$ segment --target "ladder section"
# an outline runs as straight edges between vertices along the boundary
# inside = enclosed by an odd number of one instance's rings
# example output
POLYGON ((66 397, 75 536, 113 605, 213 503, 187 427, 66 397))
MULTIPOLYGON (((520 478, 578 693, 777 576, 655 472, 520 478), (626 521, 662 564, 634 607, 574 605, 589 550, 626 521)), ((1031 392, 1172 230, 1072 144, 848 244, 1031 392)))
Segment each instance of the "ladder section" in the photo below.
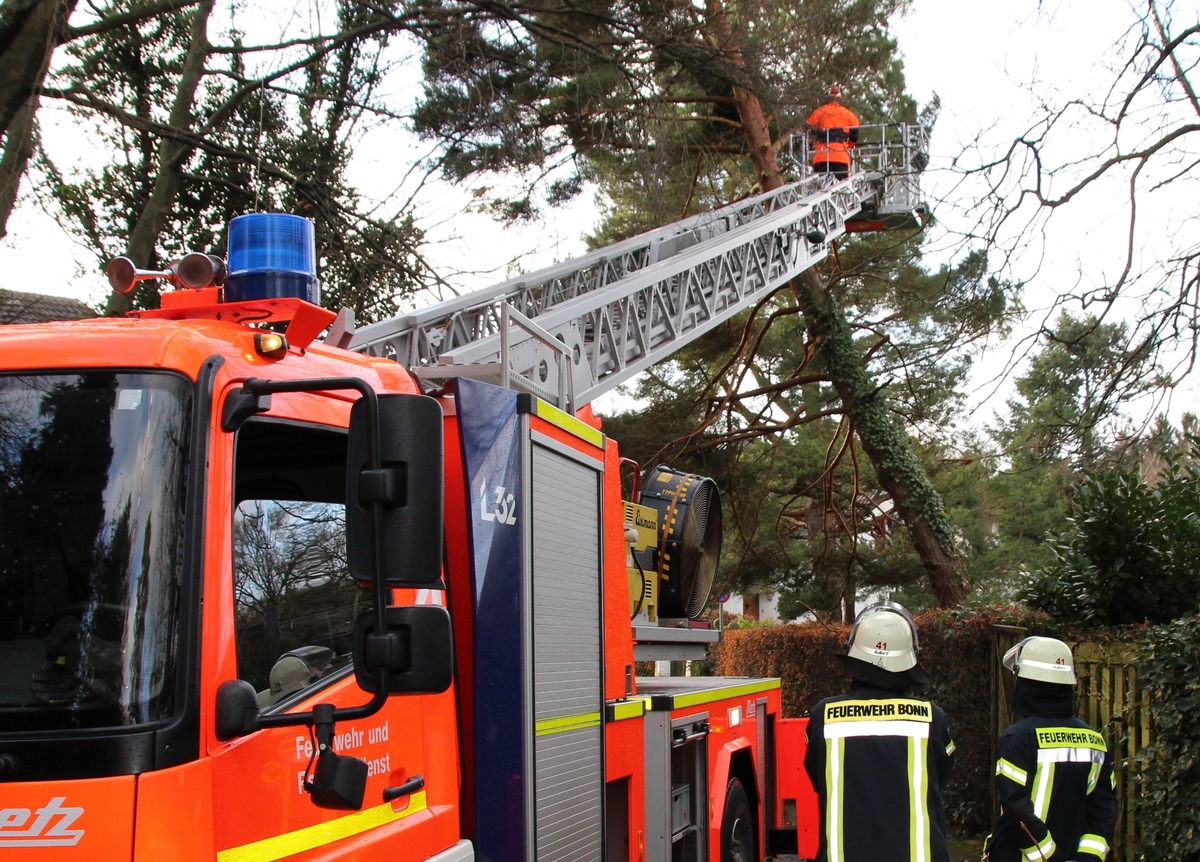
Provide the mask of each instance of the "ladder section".
POLYGON ((780 190, 651 230, 579 257, 410 313, 367 326, 355 332, 351 348, 378 355, 389 355, 408 367, 436 363, 442 353, 496 334, 501 330, 500 308, 505 305, 532 319, 554 306, 586 293, 598 291, 630 274, 730 228, 754 220, 772 206, 775 198, 789 190, 780 190))
MULTIPOLYGON (((919 198, 915 172, 909 164, 910 138, 896 152, 880 147, 876 163, 893 168, 858 172, 838 183, 826 175, 810 176, 784 187, 620 242, 567 262, 359 330, 348 343, 351 349, 396 359, 429 384, 456 376, 469 376, 532 393, 571 413, 692 341, 825 257, 832 241, 847 231, 847 222, 899 210, 919 198)), ((919 224, 919 215, 910 208, 908 217, 919 224)))

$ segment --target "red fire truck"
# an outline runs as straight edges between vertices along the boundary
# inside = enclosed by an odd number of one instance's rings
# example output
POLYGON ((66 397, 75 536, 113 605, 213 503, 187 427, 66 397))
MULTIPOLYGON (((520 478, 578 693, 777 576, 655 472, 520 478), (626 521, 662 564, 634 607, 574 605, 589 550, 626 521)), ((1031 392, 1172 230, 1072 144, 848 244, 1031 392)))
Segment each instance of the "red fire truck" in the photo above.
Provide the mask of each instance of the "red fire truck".
POLYGON ((150 276, 173 282, 159 309, 120 319, 5 327, 0 334, 0 851, 11 860, 526 860, 578 862, 798 859, 816 846, 802 772, 803 720, 782 717, 778 679, 637 676, 636 664, 701 658, 720 634, 701 621, 720 555, 721 501, 712 480, 660 466, 647 470, 623 460, 589 402, 823 258, 833 240, 849 228, 915 224, 920 215, 911 158, 924 148, 919 129, 887 127, 875 162, 844 181, 807 180, 431 309, 363 328, 318 306, 312 223, 286 214, 248 214, 230 223, 227 261, 195 252, 159 274, 114 260, 108 277, 121 291, 150 276))

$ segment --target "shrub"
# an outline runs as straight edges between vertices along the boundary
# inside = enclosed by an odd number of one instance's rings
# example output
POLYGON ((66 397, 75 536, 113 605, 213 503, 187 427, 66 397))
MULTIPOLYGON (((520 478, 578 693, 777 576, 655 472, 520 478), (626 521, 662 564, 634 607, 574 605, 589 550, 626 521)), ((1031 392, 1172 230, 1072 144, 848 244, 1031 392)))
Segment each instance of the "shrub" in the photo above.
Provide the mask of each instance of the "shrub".
POLYGON ((1200 753, 1200 724, 1195 719, 1200 713, 1200 619, 1193 615, 1148 630, 1142 646, 1140 681, 1154 706, 1154 734, 1152 744, 1137 755, 1144 772, 1137 814, 1145 841, 1137 848, 1149 862, 1194 858, 1200 837, 1200 785, 1196 781, 1196 768, 1200 753))
POLYGON ((1171 459, 1161 479, 1153 487, 1143 483, 1137 470, 1103 470, 1088 474, 1078 488, 1070 530, 1051 544, 1056 562, 1027 577, 1021 597, 1064 622, 1093 626, 1112 626, 1145 622, 1162 623, 1196 610, 1200 586, 1200 574, 1194 562, 1200 557, 1200 521, 1196 516, 1200 470, 1178 457, 1171 459))

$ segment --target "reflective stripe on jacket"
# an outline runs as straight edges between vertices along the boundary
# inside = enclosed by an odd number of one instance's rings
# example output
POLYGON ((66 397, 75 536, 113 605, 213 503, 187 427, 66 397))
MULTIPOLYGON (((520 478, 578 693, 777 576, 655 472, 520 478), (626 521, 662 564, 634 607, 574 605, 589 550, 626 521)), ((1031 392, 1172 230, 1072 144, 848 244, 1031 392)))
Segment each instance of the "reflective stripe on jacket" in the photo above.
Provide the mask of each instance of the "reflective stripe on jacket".
POLYGON ((929 701, 860 684, 852 693, 819 702, 809 721, 805 767, 819 797, 821 829, 817 860, 824 862, 948 862, 941 791, 953 768, 953 746, 944 712, 929 701))
POLYGON ((1096 862, 1107 858, 1117 815, 1112 759, 1102 735, 1077 718, 1032 717, 1013 724, 1001 739, 996 771, 996 789, 1002 812, 987 843, 990 862, 1059 862, 1065 860, 1096 862))

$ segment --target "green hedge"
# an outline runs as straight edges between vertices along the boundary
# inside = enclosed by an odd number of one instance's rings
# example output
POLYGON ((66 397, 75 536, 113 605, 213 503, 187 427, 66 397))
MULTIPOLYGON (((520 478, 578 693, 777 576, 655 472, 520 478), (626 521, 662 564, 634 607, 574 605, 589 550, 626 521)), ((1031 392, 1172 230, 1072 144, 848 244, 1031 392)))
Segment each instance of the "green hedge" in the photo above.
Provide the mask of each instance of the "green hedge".
MULTIPOLYGON (((1022 625, 1032 634, 1049 634, 1046 617, 1019 609, 992 610, 964 612, 929 611, 915 616, 922 646, 921 663, 935 681, 924 693, 945 710, 956 745, 956 771, 945 794, 947 817, 957 832, 972 835, 984 835, 991 824, 991 790, 994 772, 991 708, 994 625, 1022 625)), ((727 630, 713 655, 715 672, 722 675, 781 677, 784 715, 804 717, 821 698, 846 691, 850 681, 836 656, 845 650, 849 626, 816 622, 727 630)))
POLYGON ((1139 680, 1153 705, 1153 742, 1136 756, 1143 769, 1141 791, 1137 813, 1141 834, 1146 838, 1138 849, 1149 862, 1195 858, 1200 844, 1200 784, 1197 780, 1197 765, 1200 760, 1200 657, 1200 619, 1193 615, 1149 629, 1141 646, 1139 680))

